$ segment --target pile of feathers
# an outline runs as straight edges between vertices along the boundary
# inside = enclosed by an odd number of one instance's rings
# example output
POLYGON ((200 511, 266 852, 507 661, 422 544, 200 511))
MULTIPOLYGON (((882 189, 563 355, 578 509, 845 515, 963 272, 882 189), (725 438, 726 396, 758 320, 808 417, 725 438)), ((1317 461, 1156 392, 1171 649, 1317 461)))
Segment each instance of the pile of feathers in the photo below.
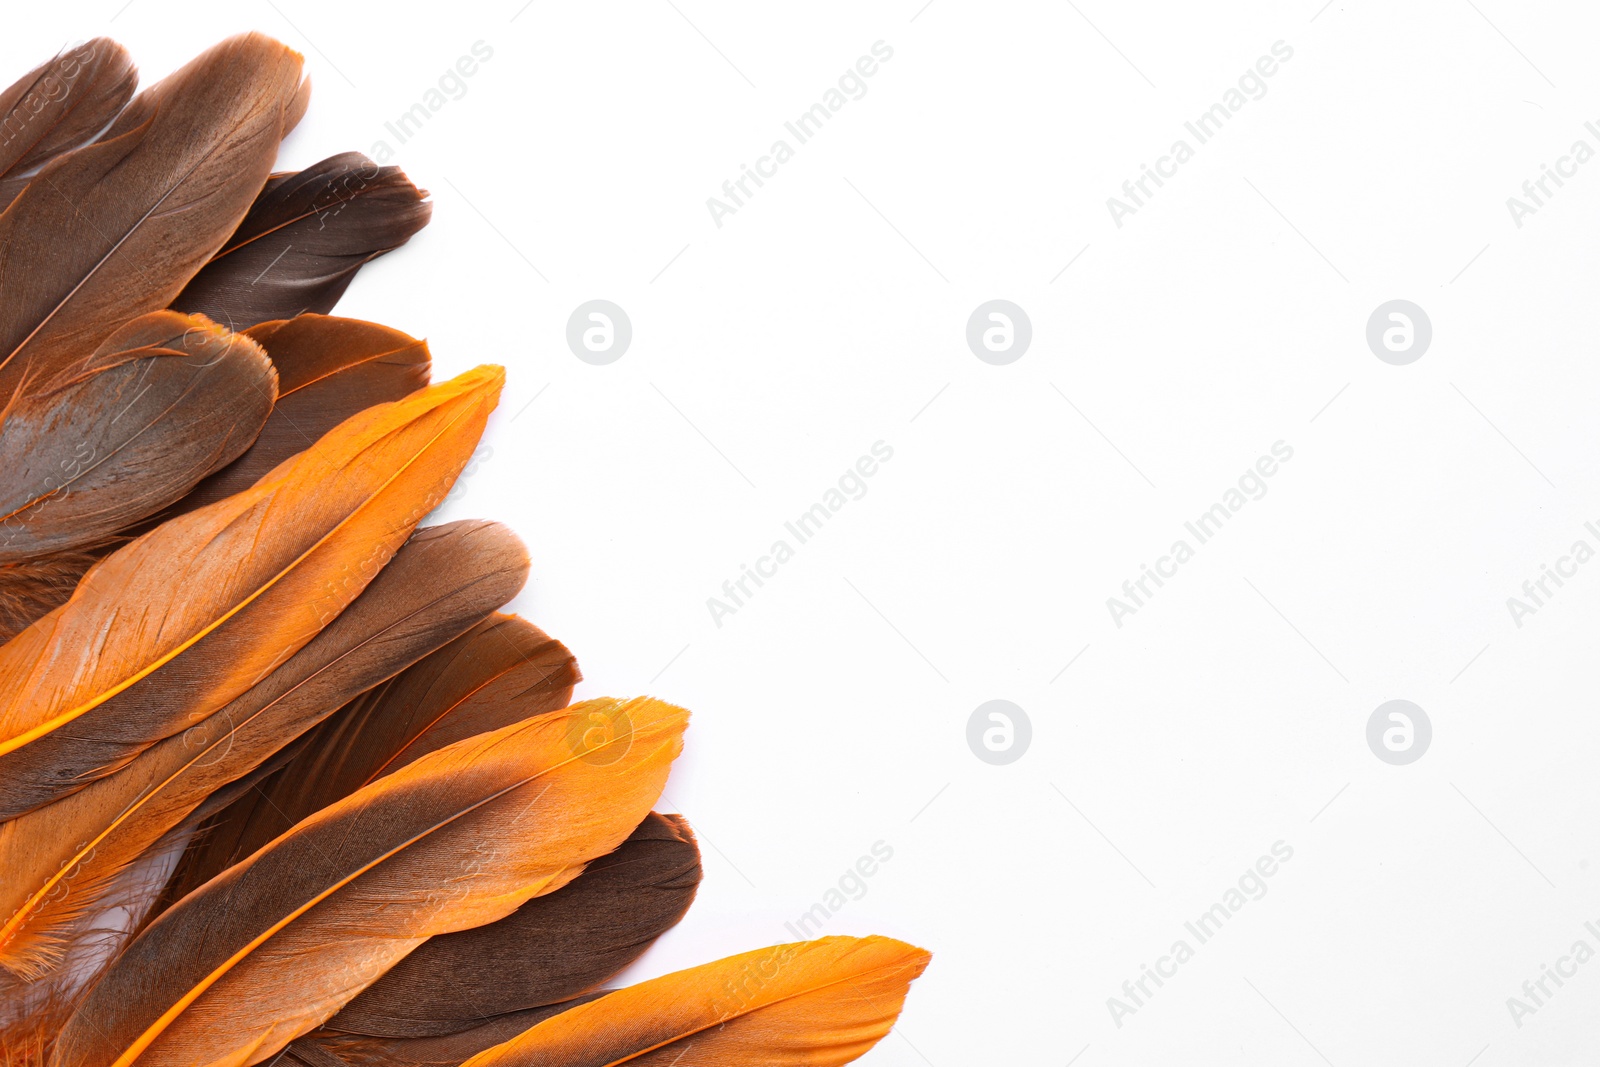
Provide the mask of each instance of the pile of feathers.
POLYGON ((348 152, 293 174, 272 171, 279 144, 309 103, 301 56, 275 40, 252 33, 227 40, 135 96, 136 71, 121 45, 97 38, 55 56, 0 93, 0 869, 0 1064, 60 1067, 328 1067, 836 1065, 858 1058, 888 1032, 928 954, 893 939, 839 937, 777 945, 616 990, 603 987, 685 914, 702 875, 695 839, 682 817, 651 812, 682 743, 688 712, 651 698, 569 701, 580 671, 564 645, 502 608, 523 586, 530 561, 510 529, 484 520, 422 527, 470 459, 503 387, 504 369, 486 365, 432 385, 427 345, 390 327, 328 315, 362 264, 403 244, 429 220, 430 204, 399 170, 348 152))

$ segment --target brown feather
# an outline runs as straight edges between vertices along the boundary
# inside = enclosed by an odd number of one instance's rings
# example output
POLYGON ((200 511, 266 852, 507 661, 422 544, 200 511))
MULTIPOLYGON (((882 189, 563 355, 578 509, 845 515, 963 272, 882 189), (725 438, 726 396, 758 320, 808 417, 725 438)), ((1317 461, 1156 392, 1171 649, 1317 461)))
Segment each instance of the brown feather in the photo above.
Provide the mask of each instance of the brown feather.
POLYGON ((287 765, 213 819, 202 842, 185 861, 171 894, 185 893, 252 853, 310 815, 445 744, 565 707, 580 676, 574 656, 559 642, 516 616, 493 615, 397 676, 352 701, 316 728, 287 765))
POLYGON ((398 167, 380 167, 358 152, 338 154, 302 171, 272 176, 237 230, 171 304, 175 309, 205 314, 238 329, 307 312, 329 313, 364 264, 404 244, 429 222, 432 206, 398 167))
POLYGON ((516 1037, 539 1022, 605 994, 593 993, 557 1004, 480 1019, 472 1028, 448 1035, 418 1038, 391 1038, 346 1034, 325 1030, 299 1038, 288 1046, 274 1067, 456 1067, 474 1055, 516 1037))
POLYGON ((0 644, 67 600, 80 579, 95 562, 137 534, 174 517, 246 489, 283 460, 304 450, 339 422, 375 404, 393 401, 429 384, 430 356, 425 342, 372 322, 305 314, 294 319, 262 323, 243 335, 266 347, 279 376, 279 399, 253 444, 232 463, 205 478, 171 508, 104 541, 104 546, 83 550, 61 550, 31 560, 0 564, 0 644))
POLYGON ((18 397, 0 416, 0 467, 7 475, 0 487, 0 564, 102 544, 121 529, 157 511, 188 493, 201 479, 238 458, 256 438, 274 405, 277 375, 261 346, 243 335, 229 333, 205 318, 161 311, 137 318, 114 332, 78 369, 18 397))
POLYGON ((134 99, 103 139, 50 161, 0 216, 0 354, 0 396, 16 392, 25 382, 45 380, 90 353, 121 324, 138 315, 165 308, 233 232, 268 177, 279 142, 303 105, 300 55, 259 33, 224 41, 134 99))
POLYGON ((474 1028, 485 1018, 568 1001, 602 984, 637 959, 661 934, 679 922, 690 905, 701 878, 699 851, 682 816, 651 814, 617 851, 592 863, 576 881, 555 893, 529 901, 513 914, 493 924, 430 939, 327 1022, 328 1030, 403 1038, 443 1035, 474 1028))
POLYGON ((227 467, 200 483, 176 508, 181 514, 248 488, 280 462, 304 450, 339 423, 373 405, 397 400, 429 384, 431 358, 426 343, 394 329, 361 320, 309 314, 290 319, 266 322, 252 327, 243 334, 263 346, 279 374, 279 399, 251 448, 227 467))
POLYGON ((125 48, 108 38, 99 37, 75 46, 29 72, 0 94, 0 211, 10 204, 42 165, 92 140, 117 116, 134 92, 137 73, 125 48))

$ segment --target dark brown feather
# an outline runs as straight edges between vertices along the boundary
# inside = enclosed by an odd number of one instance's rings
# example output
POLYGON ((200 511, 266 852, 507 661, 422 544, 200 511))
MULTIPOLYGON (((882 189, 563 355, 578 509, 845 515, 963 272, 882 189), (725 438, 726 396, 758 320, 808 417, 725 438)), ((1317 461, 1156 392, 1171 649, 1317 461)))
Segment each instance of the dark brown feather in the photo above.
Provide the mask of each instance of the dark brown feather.
POLYGON ((519 616, 495 614, 394 679, 377 699, 329 722, 307 756, 301 779, 309 795, 307 814, 450 743, 566 706, 581 675, 574 657, 565 646, 519 616))
POLYGON ((186 512, 241 491, 289 457, 303 451, 338 423, 373 405, 396 400, 429 384, 431 360, 426 343, 393 329, 361 320, 309 314, 286 320, 264 322, 245 331, 245 335, 263 346, 279 374, 278 401, 253 445, 232 464, 203 481, 180 503, 173 513, 186 512))
POLYGON ((592 863, 572 884, 548 896, 531 900, 509 917, 484 927, 430 939, 324 1024, 328 1030, 396 1038, 437 1036, 472 1029, 485 1018, 567 1001, 602 984, 637 959, 663 933, 678 923, 690 905, 701 878, 700 856, 687 822, 680 816, 652 813, 616 852, 592 863))
POLYGON ((433 207, 398 167, 380 167, 358 152, 335 155, 303 171, 272 176, 236 232, 172 303, 177 310, 202 313, 238 329, 307 312, 330 312, 363 264, 402 245, 427 224, 433 207))
POLYGON ((562 1003, 476 1020, 474 1027, 450 1035, 408 1039, 375 1037, 325 1031, 300 1038, 288 1047, 275 1067, 456 1067, 475 1054, 510 1040, 545 1019, 597 998, 602 993, 592 993, 562 1003))

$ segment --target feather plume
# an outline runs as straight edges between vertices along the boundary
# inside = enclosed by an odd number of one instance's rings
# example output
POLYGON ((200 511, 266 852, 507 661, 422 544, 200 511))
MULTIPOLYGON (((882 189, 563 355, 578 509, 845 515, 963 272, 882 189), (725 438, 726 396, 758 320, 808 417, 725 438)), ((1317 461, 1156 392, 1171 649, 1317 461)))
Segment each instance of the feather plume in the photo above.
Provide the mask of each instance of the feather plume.
POLYGON ((326 1024, 330 1031, 408 1038, 442 1035, 475 1028, 486 1018, 569 1001, 606 981, 635 960, 687 911, 701 878, 699 852, 683 817, 652 813, 617 851, 591 864, 577 880, 555 893, 529 901, 513 914, 493 924, 430 939, 352 1001, 326 1024))
POLYGON ((63 154, 89 142, 117 116, 134 92, 137 72, 125 48, 108 38, 98 37, 71 48, 29 72, 0 94, 0 211, 17 196, 40 167, 63 154))
POLYGON ((165 308, 235 229, 269 175, 279 141, 305 109, 300 55, 268 37, 251 33, 225 41, 137 97, 113 123, 105 138, 50 161, 0 216, 0 357, 0 396, 13 393, 26 382, 44 380, 82 359, 123 323, 137 315, 165 308))
POLYGON ((381 167, 360 153, 349 152, 331 157, 303 171, 273 175, 234 234, 173 301, 174 309, 205 314, 237 330, 270 320, 291 318, 304 312, 326 313, 333 308, 363 265, 409 241, 430 219, 432 206, 398 167, 381 167))
POLYGON ((268 1059, 293 1039, 312 1030, 427 938, 496 921, 533 897, 557 890, 581 873, 584 864, 616 848, 649 811, 681 746, 688 713, 658 701, 593 701, 443 747, 324 810, 182 900, 143 931, 93 988, 63 1029, 54 1054, 57 1067, 181 1067, 219 1062, 247 1066, 268 1059), (629 730, 586 745, 584 727, 593 712, 632 723, 629 730))
POLYGON ((117 874, 198 809, 212 792, 242 778, 354 695, 392 675, 445 642, 516 594, 527 574, 527 554, 510 530, 492 523, 464 522, 418 531, 348 609, 271 675, 210 717, 144 751, 123 770, 65 798, 0 825, 0 868, 7 872, 0 899, 0 966, 31 979, 59 965, 70 944, 64 933, 75 918, 101 905, 102 890, 117 874))
POLYGON ((617 991, 555 1015, 510 1040, 471 1057, 461 1067, 666 1067, 681 1061, 730 1067, 833 1067, 856 1060, 888 1033, 899 1013, 911 982, 921 974, 930 957, 925 951, 886 937, 829 937, 814 941, 774 946, 672 974, 617 991))
POLYGON ((149 745, 179 732, 244 692, 292 655, 352 601, 441 498, 468 459, 504 381, 500 367, 484 367, 349 419, 243 492, 164 524, 98 563, 82 580, 70 600, 0 648, 0 817, 10 818, 76 791, 121 767, 149 745))
POLYGON ((116 331, 77 370, 17 398, 0 415, 0 468, 8 473, 0 489, 0 564, 95 546, 123 528, 182 497, 204 477, 239 457, 254 441, 275 403, 277 375, 262 348, 247 337, 227 332, 204 318, 163 311, 139 317, 116 331))

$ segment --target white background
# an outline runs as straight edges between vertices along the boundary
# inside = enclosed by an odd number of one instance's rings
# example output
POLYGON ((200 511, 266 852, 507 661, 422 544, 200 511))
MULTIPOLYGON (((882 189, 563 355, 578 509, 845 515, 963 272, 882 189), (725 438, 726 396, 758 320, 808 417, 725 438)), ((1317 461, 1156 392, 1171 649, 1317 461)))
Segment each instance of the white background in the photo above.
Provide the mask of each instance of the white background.
POLYGON ((574 648, 588 675, 579 695, 651 693, 694 709, 689 746, 667 792, 701 834, 708 876, 692 914, 630 973, 640 978, 775 941, 879 840, 895 854, 824 932, 894 934, 935 952, 894 1035, 863 1063, 1563 1065, 1590 1061, 1600 1034, 1600 961, 1588 964, 1518 1028, 1505 1003, 1598 920, 1595 679, 1600 563, 1591 564, 1518 629, 1505 603, 1600 518, 1594 309, 1600 161, 1587 165, 1519 229, 1505 203, 1600 119, 1599 16, 1585 4, 1488 1, 1227 4, 729 3, 711 0, 386 5, 109 1, 18 7, 0 49, 13 73, 78 39, 112 32, 155 77, 231 31, 259 28, 304 51, 316 86, 310 116, 284 145, 284 168, 383 141, 437 205, 428 230, 363 273, 339 308, 429 338, 440 374, 498 361, 511 375, 483 460, 448 513, 508 521, 531 547, 535 576, 514 607, 574 648), (1280 439, 1295 456, 1145 607, 1117 628, 1105 604, 1280 439), (879 439, 895 454, 825 529, 720 628, 705 605, 879 439), (881 39, 894 58, 743 207, 717 227, 705 205, 881 39), (1280 839, 1294 858, 1138 1012, 1115 1025, 1106 1005, 1280 839), (1281 39, 1294 56, 1140 211, 1116 227, 1105 205, 1281 39), (1032 317, 1033 346, 1009 367, 980 363, 964 342, 968 314, 992 297, 1015 301, 1032 317), (1367 716, 1394 697, 1416 701, 1433 720, 1433 746, 1412 766, 1387 766, 1366 747, 1367 716), (1372 309, 1396 297, 1421 304, 1433 322, 1432 348, 1409 367, 1379 362, 1363 336, 1372 309), (568 314, 593 297, 625 307, 635 338, 618 363, 587 366, 565 347, 568 314), (967 716, 994 697, 1027 709, 1034 741, 1018 763, 990 767, 967 749, 967 716), (481 39, 494 55, 405 145, 385 130, 481 39))

